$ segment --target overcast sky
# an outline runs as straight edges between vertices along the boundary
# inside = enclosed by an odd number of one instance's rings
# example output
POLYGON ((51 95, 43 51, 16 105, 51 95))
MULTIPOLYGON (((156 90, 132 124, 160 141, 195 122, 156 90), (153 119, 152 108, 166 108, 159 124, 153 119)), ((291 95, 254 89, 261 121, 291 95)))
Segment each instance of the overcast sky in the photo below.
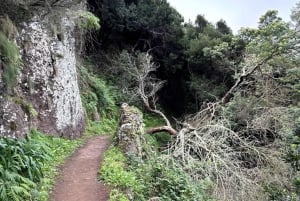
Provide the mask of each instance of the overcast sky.
POLYGON ((175 7, 180 14, 184 16, 186 22, 190 20, 194 23, 197 14, 203 14, 208 21, 214 23, 221 19, 225 20, 230 28, 236 33, 242 27, 257 27, 257 23, 261 15, 262 15, 268 10, 274 9, 279 11, 279 16, 283 18, 286 21, 290 21, 290 17, 291 10, 296 4, 299 0, 168 0, 171 6, 175 7))

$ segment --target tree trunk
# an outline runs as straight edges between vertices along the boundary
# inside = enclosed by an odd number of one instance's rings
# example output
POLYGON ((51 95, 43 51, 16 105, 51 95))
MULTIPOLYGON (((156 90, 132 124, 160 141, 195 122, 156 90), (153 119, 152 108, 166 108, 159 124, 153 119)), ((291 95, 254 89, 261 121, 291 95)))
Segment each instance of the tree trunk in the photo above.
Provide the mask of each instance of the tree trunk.
POLYGON ((153 134, 155 133, 164 131, 170 133, 168 134, 176 136, 178 133, 176 130, 169 126, 159 126, 161 127, 156 127, 148 129, 148 130, 145 132, 149 134, 153 134))

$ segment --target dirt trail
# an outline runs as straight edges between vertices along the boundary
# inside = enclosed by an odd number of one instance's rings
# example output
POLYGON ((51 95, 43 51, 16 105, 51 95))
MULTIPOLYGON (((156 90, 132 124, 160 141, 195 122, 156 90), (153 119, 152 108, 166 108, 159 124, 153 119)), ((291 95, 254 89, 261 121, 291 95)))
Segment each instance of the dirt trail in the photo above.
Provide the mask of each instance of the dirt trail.
POLYGON ((97 174, 103 154, 109 145, 109 136, 98 136, 92 138, 88 140, 84 146, 79 149, 70 157, 66 163, 62 168, 51 195, 50 198, 51 201, 107 201, 108 199, 109 190, 102 184, 97 181, 97 174))

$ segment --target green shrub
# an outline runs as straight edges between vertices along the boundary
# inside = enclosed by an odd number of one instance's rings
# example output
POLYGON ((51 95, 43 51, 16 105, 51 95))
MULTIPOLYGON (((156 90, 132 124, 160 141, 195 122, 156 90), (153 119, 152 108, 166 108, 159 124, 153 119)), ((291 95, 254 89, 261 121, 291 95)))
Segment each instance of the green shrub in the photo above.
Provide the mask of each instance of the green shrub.
MULTIPOLYGON (((285 160, 289 163, 290 163, 294 171, 294 175, 292 180, 291 183, 292 189, 288 191, 285 190, 283 195, 288 195, 292 194, 292 195, 300 197, 300 115, 299 117, 300 112, 298 108, 297 109, 291 108, 292 113, 294 117, 294 126, 290 128, 292 131, 293 135, 288 138, 287 143, 287 151, 285 156, 285 160)), ((274 195, 278 197, 278 194, 281 195, 276 188, 277 191, 271 191, 271 193, 268 191, 271 196, 275 196, 274 195)))
POLYGON ((165 124, 164 120, 158 116, 153 114, 148 113, 144 113, 146 114, 143 114, 143 121, 145 125, 145 127, 146 129, 151 128, 156 126, 160 126, 165 124))
POLYGON ((78 24, 81 29, 88 30, 96 30, 100 29, 100 22, 99 18, 92 13, 87 11, 83 12, 79 15, 78 24))
POLYGON ((162 200, 167 201, 181 201, 204 200, 210 200, 206 192, 210 187, 208 183, 195 183, 185 171, 174 161, 168 159, 163 156, 154 157, 146 161, 135 166, 130 167, 135 171, 137 179, 144 185, 143 192, 137 192, 135 196, 136 196, 137 200, 146 200, 152 197, 158 197, 162 200))
POLYGON ((30 193, 32 188, 36 188, 36 184, 34 182, 27 178, 22 176, 18 173, 14 171, 8 169, 4 167, 0 163, 0 200, 10 200, 14 201, 29 200, 31 199, 31 195, 30 193))
POLYGON ((226 91, 226 87, 224 83, 216 83, 210 79, 208 79, 204 76, 198 77, 192 76, 192 78, 190 82, 187 84, 189 84, 192 91, 195 92, 197 98, 199 102, 208 101, 212 101, 216 99, 216 97, 221 97, 226 91))
POLYGON ((295 192, 298 196, 299 198, 300 196, 300 173, 299 171, 297 176, 296 174, 296 176, 293 180, 293 184, 295 192))
MULTIPOLYGON (((148 142, 158 148, 167 146, 170 142, 171 142, 172 138, 169 133, 165 132, 159 132, 150 136, 146 136, 148 142)), ((152 114, 146 113, 143 116, 143 121, 145 126, 145 130, 158 126, 166 125, 163 119, 158 116, 152 114)))
POLYGON ((82 142, 82 140, 71 140, 55 137, 46 136, 37 130, 33 130, 23 139, 0 138, 0 200, 4 200, 21 201, 25 200, 46 201, 49 199, 49 192, 54 182, 54 178, 57 173, 57 166, 64 161, 66 157, 70 155, 82 142))
MULTIPOLYGON (((300 124, 299 118, 300 114, 299 108, 291 106, 291 107, 285 109, 281 115, 277 115, 278 121, 276 122, 277 126, 276 133, 283 137, 283 139, 281 142, 282 159, 285 161, 286 165, 289 169, 285 171, 290 173, 284 182, 275 182, 265 181, 264 189, 268 195, 270 200, 283 201, 283 200, 290 201, 297 201, 296 197, 300 198, 300 184, 299 180, 300 170, 300 134, 298 131, 300 124)), ((271 170, 275 168, 273 167, 269 169, 271 170)), ((269 113, 268 117, 272 115, 269 113)))
POLYGON ((125 170, 125 162, 126 158, 125 157, 118 148, 114 147, 111 147, 110 149, 105 152, 103 163, 100 172, 100 178, 110 185, 113 185, 118 187, 124 190, 128 188, 135 188, 137 184, 137 181, 135 177, 134 172, 128 171, 125 170))
POLYGON ((296 193, 289 192, 287 189, 283 189, 282 187, 279 187, 273 184, 270 184, 266 186, 265 189, 268 194, 269 198, 269 200, 274 201, 298 201, 296 193))
POLYGON ((293 136, 293 137, 290 142, 290 146, 289 146, 286 158, 288 162, 290 162, 292 166, 295 170, 300 170, 300 136, 293 136))
POLYGON ((80 82, 81 96, 82 102, 86 112, 88 119, 88 123, 86 129, 86 135, 105 134, 111 134, 115 131, 117 122, 117 108, 115 103, 116 91, 102 79, 98 77, 87 69, 87 67, 80 67, 80 82), (99 121, 95 121, 95 114, 100 116, 99 121))

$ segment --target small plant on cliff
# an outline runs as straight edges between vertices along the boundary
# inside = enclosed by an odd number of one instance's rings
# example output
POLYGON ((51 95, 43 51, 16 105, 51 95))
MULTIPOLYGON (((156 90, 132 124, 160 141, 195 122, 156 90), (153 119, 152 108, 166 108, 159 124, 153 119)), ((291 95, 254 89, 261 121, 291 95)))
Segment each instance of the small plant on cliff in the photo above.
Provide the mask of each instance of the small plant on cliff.
POLYGON ((13 39, 18 32, 18 31, 12 20, 7 16, 6 17, 0 18, 0 31, 2 31, 9 40, 13 39))
POLYGON ((5 84, 7 89, 11 88, 15 85, 17 80, 16 80, 19 67, 21 66, 21 62, 19 52, 19 50, 17 46, 14 42, 11 42, 3 32, 0 32, 0 59, 3 66, 3 80, 5 84))
POLYGON ((96 30, 100 29, 100 22, 99 18, 92 13, 87 11, 83 12, 79 15, 78 23, 78 25, 81 29, 88 30, 96 30))
POLYGON ((11 89, 15 85, 17 80, 16 80, 19 67, 21 66, 21 61, 20 57, 19 50, 16 44, 12 41, 17 33, 17 29, 14 24, 10 19, 10 18, 6 16, 5 18, 0 18, 0 68, 2 63, 3 73, 3 78, 2 78, 5 84, 5 86, 7 90, 11 89))
POLYGON ((26 101, 21 97, 13 96, 15 97, 10 97, 12 101, 21 106, 22 110, 30 117, 28 118, 33 118, 37 116, 38 114, 38 113, 33 106, 32 103, 26 101))

